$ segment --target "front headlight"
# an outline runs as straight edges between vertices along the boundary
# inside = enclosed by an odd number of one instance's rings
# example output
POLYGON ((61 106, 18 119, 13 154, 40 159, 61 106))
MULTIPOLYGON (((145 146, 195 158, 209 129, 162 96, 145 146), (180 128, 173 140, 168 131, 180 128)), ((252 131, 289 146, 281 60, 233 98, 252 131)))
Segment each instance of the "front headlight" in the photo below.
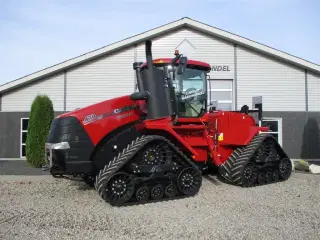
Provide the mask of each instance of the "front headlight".
POLYGON ((59 143, 46 143, 46 148, 51 149, 56 149, 54 150, 63 149, 69 149, 70 147, 70 146, 68 142, 61 142, 59 143))

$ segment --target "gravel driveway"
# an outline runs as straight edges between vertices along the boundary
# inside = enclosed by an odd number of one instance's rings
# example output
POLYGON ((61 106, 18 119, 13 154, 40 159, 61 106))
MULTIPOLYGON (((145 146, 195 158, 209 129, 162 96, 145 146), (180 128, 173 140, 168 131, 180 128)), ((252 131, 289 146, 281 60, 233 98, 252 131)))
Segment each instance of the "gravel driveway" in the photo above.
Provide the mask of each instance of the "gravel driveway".
POLYGON ((88 188, 85 184, 62 179, 56 180, 52 179, 48 176, 39 176, 40 179, 25 180, 21 181, 0 177, 0 239, 118 239, 252 239, 320 239, 320 176, 295 173, 292 178, 283 183, 248 189, 237 187, 222 183, 215 178, 205 179, 200 192, 196 197, 181 200, 120 208, 110 206, 103 202, 93 189, 88 188))

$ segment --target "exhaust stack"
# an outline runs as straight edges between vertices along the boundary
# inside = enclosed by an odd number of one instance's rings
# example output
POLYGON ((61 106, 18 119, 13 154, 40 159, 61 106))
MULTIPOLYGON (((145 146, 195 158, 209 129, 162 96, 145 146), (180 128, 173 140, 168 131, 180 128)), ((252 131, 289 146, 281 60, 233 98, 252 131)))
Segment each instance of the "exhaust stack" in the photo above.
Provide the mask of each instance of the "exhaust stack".
POLYGON ((155 119, 162 118, 170 116, 167 102, 167 98, 165 88, 166 88, 165 83, 165 74, 162 70, 158 69, 153 66, 152 51, 152 43, 150 39, 145 42, 145 51, 147 64, 147 68, 141 72, 137 72, 137 77, 138 81, 140 80, 143 89, 139 89, 140 92, 133 93, 131 96, 131 100, 146 100, 147 106, 147 119, 155 119))

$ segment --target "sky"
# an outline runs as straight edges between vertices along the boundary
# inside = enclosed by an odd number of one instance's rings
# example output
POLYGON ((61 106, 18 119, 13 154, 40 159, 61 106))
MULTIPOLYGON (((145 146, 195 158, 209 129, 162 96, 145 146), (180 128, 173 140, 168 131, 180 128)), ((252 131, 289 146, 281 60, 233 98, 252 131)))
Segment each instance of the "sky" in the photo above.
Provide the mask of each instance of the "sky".
POLYGON ((165 0, 158 1, 144 0, 97 0, 93 1, 75 0, 19 0, 0 0, 0 85, 25 76, 96 49, 182 18, 187 17, 250 39, 320 65, 320 0, 194 0, 175 1, 165 0))

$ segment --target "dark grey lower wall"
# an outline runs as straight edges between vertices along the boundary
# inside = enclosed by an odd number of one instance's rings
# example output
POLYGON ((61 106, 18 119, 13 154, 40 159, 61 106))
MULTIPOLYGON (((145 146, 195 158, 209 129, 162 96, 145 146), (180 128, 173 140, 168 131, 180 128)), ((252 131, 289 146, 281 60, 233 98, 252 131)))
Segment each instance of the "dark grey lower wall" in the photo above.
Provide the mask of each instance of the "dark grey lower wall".
POLYGON ((320 112, 265 112, 262 114, 266 117, 278 117, 282 118, 282 122, 283 146, 284 150, 288 153, 291 158, 300 159, 320 159, 320 133, 319 129, 320 119, 320 112))
MULTIPOLYGON (((20 148, 21 136, 20 132, 21 126, 21 118, 28 118, 29 116, 29 112, 0 112, 0 158, 20 158, 20 148)), ((63 112, 55 112, 55 116, 56 116, 62 113, 63 112)))

